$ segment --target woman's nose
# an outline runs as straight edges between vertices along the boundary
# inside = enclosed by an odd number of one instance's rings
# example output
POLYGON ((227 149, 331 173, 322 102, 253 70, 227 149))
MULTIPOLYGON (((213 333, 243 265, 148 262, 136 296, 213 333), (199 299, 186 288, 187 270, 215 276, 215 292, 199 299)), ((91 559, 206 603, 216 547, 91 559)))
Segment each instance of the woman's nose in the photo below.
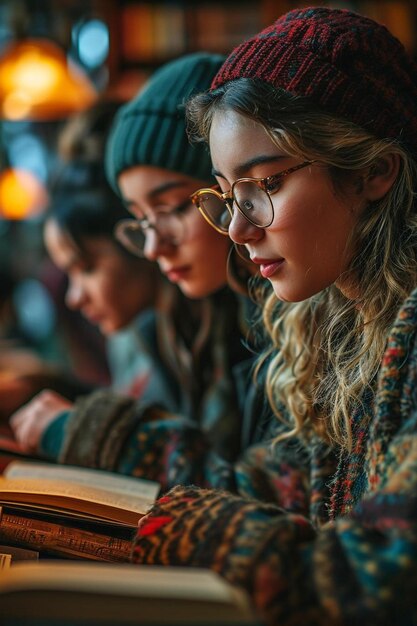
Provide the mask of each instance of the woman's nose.
POLYGON ((229 237, 237 244, 243 245, 259 239, 262 237, 262 229, 252 224, 234 207, 233 215, 229 227, 229 237))
POLYGON ((160 256, 164 256, 169 253, 176 248, 176 245, 165 237, 165 238, 160 235, 156 229, 149 229, 146 233, 146 238, 144 248, 144 257, 151 261, 156 261, 160 256))
POLYGON ((79 310, 82 306, 85 299, 85 294, 84 290, 80 284, 70 282, 66 292, 65 299, 66 305, 71 309, 75 310, 79 310))

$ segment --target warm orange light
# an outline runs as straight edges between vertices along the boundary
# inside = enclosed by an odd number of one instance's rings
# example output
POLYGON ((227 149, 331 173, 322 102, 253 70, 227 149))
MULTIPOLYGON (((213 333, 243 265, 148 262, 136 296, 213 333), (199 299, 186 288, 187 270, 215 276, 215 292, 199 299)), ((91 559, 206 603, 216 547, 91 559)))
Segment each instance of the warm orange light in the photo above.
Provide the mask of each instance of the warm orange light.
POLYGON ((28 171, 11 168, 3 171, 0 175, 0 214, 4 219, 17 220, 32 217, 44 209, 47 203, 47 194, 43 185, 32 173, 28 171))
POLYGON ((44 40, 24 40, 26 41, 12 43, 0 59, 0 112, 2 117, 10 120, 29 119, 42 120, 62 118, 81 110, 91 105, 97 97, 96 91, 86 76, 77 68, 67 63, 64 52, 57 46, 51 42, 44 40))

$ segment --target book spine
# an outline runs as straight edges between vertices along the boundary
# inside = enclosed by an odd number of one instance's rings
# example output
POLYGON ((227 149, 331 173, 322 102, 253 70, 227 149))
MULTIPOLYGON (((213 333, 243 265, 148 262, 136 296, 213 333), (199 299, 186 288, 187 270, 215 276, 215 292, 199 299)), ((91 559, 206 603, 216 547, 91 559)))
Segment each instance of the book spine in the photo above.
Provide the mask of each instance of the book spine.
POLYGON ((0 538, 2 542, 46 552, 51 552, 57 555, 89 560, 112 562, 124 562, 129 561, 131 549, 131 541, 115 537, 45 520, 35 519, 3 510, 0 514, 0 538))

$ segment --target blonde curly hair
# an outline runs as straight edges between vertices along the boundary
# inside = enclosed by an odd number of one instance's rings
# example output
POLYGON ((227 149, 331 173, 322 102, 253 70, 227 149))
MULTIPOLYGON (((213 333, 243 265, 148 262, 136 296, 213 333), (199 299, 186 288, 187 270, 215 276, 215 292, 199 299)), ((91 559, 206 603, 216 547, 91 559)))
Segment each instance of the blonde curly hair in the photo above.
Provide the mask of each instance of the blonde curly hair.
POLYGON ((351 420, 353 411, 361 405, 366 390, 372 389, 386 345, 387 333, 401 303, 417 284, 417 216, 414 191, 417 181, 417 164, 399 140, 376 138, 367 131, 348 121, 314 109, 306 99, 280 92, 265 84, 249 79, 239 79, 211 92, 195 96, 188 105, 189 131, 193 139, 207 141, 214 112, 221 110, 233 110, 261 124, 274 142, 285 154, 305 160, 316 160, 327 167, 336 192, 342 194, 346 181, 360 181, 363 172, 372 172, 389 153, 398 155, 401 170, 388 193, 380 200, 369 205, 361 215, 348 244, 351 251, 351 260, 345 276, 355 287, 358 297, 350 301, 334 284, 303 302, 294 303, 279 302, 269 286, 256 289, 257 298, 261 301, 263 322, 270 340, 258 363, 258 371, 267 362, 266 392, 272 408, 278 417, 289 425, 284 438, 313 430, 317 431, 325 438, 351 450, 352 444, 351 420))

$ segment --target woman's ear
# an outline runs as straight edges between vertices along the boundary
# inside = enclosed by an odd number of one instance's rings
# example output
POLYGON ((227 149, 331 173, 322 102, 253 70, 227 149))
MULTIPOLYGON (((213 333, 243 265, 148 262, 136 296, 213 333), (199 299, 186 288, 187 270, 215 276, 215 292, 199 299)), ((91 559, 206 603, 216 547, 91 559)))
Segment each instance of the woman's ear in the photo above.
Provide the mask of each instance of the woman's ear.
POLYGON ((395 153, 390 153, 382 157, 378 158, 374 165, 370 169, 364 181, 364 187, 365 197, 371 202, 379 200, 386 195, 394 183, 398 175, 400 168, 400 156, 395 153))

